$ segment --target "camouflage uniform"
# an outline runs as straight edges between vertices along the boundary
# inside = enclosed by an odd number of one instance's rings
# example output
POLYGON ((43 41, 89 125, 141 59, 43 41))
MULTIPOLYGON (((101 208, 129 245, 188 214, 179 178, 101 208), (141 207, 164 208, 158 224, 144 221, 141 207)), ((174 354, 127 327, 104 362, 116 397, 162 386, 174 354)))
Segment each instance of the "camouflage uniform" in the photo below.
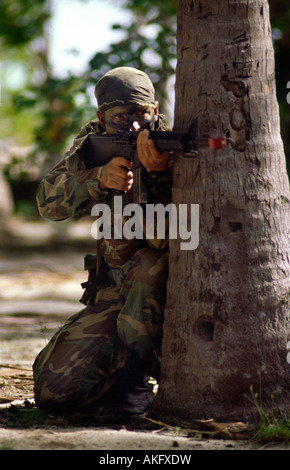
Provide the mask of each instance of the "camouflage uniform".
MULTIPOLYGON (((39 408, 54 409, 60 406, 62 410, 74 408, 84 409, 99 405, 123 369, 129 351, 136 351, 139 357, 151 364, 160 360, 162 335, 163 313, 166 296, 166 285, 168 265, 168 240, 123 239, 115 241, 113 236, 111 240, 103 240, 103 256, 110 269, 111 285, 97 292, 94 305, 90 305, 69 319, 37 357, 33 366, 35 386, 35 400, 39 408)), ((75 140, 73 146, 62 161, 41 182, 37 194, 37 202, 41 216, 55 220, 59 220, 90 213, 92 206, 99 202, 111 204, 111 191, 100 191, 98 187, 98 178, 92 178, 92 170, 86 170, 84 162, 84 146, 87 136, 91 133, 100 132, 98 121, 91 121, 81 131, 75 140)), ((156 204, 161 201, 165 206, 171 199, 171 170, 163 174, 149 173, 147 182, 149 202, 156 204)), ((131 203, 130 194, 124 194, 123 204, 131 203)))

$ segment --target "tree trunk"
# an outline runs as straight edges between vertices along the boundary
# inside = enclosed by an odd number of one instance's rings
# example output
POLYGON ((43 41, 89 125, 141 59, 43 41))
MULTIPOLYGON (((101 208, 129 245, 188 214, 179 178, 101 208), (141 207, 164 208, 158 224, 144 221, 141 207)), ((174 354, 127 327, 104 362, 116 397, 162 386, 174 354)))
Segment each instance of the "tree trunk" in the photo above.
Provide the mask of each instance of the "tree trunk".
POLYGON ((200 224, 198 248, 191 251, 180 250, 180 240, 171 240, 167 304, 165 314, 163 353, 159 391, 152 409, 153 415, 181 418, 212 418, 225 420, 257 418, 257 408, 252 399, 252 394, 257 394, 264 410, 285 410, 290 404, 289 375, 290 366, 287 360, 287 316, 289 312, 289 240, 289 187, 280 132, 279 114, 275 91, 274 60, 267 1, 263 0, 178 0, 178 57, 176 89, 175 130, 187 130, 194 116, 200 116, 201 136, 229 134, 232 140, 232 149, 224 150, 201 149, 197 159, 186 159, 177 154, 174 169, 173 203, 199 204, 200 224))

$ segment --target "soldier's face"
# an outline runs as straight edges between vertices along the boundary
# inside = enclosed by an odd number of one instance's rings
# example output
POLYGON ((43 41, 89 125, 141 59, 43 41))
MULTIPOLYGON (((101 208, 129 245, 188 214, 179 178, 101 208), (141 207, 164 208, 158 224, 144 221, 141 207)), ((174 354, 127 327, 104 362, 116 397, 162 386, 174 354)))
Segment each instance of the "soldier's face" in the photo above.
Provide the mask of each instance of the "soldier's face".
POLYGON ((156 101, 157 105, 155 106, 144 106, 130 105, 118 106, 109 109, 103 113, 97 113, 99 120, 101 124, 106 130, 108 134, 113 134, 120 130, 124 129, 125 126, 128 122, 128 117, 133 118, 131 124, 131 130, 137 130, 145 127, 145 123, 137 120, 140 119, 144 119, 148 121, 156 120, 158 115, 158 104, 156 101), (136 121, 134 121, 134 117, 136 117, 136 121))

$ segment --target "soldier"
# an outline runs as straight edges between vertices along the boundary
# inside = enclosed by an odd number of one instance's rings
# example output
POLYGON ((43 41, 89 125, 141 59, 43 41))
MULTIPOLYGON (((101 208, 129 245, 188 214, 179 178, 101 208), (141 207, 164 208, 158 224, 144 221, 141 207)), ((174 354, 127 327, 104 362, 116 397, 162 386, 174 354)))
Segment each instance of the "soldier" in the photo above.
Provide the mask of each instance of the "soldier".
MULTIPOLYGON (((90 305, 69 319, 38 355, 33 366, 36 405, 41 409, 57 412, 93 410, 98 413, 112 413, 120 415, 144 414, 154 398, 153 387, 148 381, 151 375, 156 377, 161 355, 162 329, 168 267, 168 240, 125 239, 114 239, 114 233, 110 240, 104 239, 97 255, 99 269, 106 271, 106 283, 89 293, 90 305)), ((98 104, 97 119, 87 124, 80 132, 74 141, 72 148, 41 182, 37 192, 37 201, 40 214, 50 219, 61 220, 77 215, 90 214, 92 206, 100 202, 112 205, 112 190, 122 191, 123 205, 132 202, 131 190, 134 183, 131 163, 120 155, 103 166, 87 170, 84 161, 85 141, 91 133, 102 133, 113 134, 123 127, 129 116, 133 116, 132 129, 140 128, 137 144, 138 158, 147 171, 147 186, 149 202, 168 204, 171 199, 172 176, 170 169, 170 156, 168 152, 159 153, 149 138, 149 131, 144 128, 143 120, 150 120, 152 129, 164 130, 163 117, 159 113, 153 84, 145 73, 130 67, 119 67, 105 74, 97 83, 95 93, 98 104)), ((103 272, 98 272, 98 278, 104 278, 103 272)))

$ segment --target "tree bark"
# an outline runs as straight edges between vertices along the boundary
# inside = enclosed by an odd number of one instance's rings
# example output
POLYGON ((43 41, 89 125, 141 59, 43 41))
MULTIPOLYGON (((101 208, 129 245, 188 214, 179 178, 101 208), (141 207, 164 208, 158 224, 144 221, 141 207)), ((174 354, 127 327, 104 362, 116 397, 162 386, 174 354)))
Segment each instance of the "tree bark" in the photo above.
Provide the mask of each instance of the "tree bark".
POLYGON ((252 394, 257 394, 265 412, 276 410, 285 411, 290 402, 289 377, 290 366, 287 361, 287 316, 289 312, 289 184, 280 132, 279 112, 276 97, 273 51, 267 2, 263 0, 178 0, 178 57, 176 87, 175 130, 187 130, 193 118, 199 115, 201 124, 201 136, 215 136, 228 134, 232 140, 232 149, 223 150, 200 149, 197 159, 185 159, 180 153, 176 156, 174 172, 173 203, 199 204, 199 246, 193 251, 180 251, 180 240, 170 240, 170 263, 159 391, 152 408, 152 414, 173 419, 212 418, 225 420, 257 418, 257 408, 252 399, 252 394))

